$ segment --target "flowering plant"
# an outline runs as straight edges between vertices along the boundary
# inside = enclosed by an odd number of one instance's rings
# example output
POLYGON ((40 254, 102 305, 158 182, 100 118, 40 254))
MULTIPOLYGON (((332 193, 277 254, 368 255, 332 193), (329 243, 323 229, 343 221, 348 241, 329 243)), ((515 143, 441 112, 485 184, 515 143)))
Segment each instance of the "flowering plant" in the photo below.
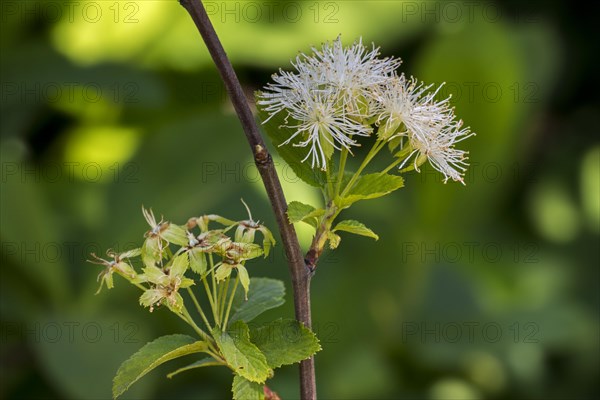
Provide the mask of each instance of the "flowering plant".
POLYGON ((379 58, 379 48, 366 49, 361 40, 344 49, 340 38, 313 51, 312 55, 301 54, 292 63, 296 72, 280 71, 257 97, 259 113, 268 134, 282 157, 305 182, 321 190, 325 206, 320 208, 294 201, 285 206, 285 200, 269 155, 259 134, 247 125, 250 113, 239 97, 239 83, 231 78, 231 67, 218 48, 220 44, 206 27, 208 19, 204 11, 193 2, 184 2, 211 46, 217 65, 229 74, 223 74, 225 82, 235 89, 232 93, 255 155, 255 159, 275 210, 287 254, 294 257, 301 251, 291 224, 302 221, 316 229, 310 249, 303 260, 289 258, 298 321, 281 319, 266 325, 251 328, 247 323, 264 311, 283 303, 283 284, 277 280, 250 278, 246 263, 263 255, 267 256, 275 241, 270 231, 263 225, 253 220, 249 210, 247 220, 235 221, 216 215, 206 215, 191 219, 183 226, 156 219, 152 211, 143 209, 143 214, 150 227, 141 248, 119 254, 109 251, 110 261, 94 256, 93 262, 105 266, 99 277, 102 285, 112 289, 115 272, 141 289, 140 304, 151 309, 165 307, 187 323, 197 334, 197 338, 180 334, 164 336, 147 344, 121 366, 114 380, 113 395, 117 397, 148 372, 164 362, 184 356, 203 353, 205 357, 168 375, 206 366, 227 366, 234 374, 232 390, 234 399, 274 399, 278 397, 264 385, 278 366, 300 362, 302 399, 317 398, 312 357, 321 347, 310 328, 309 282, 326 244, 332 249, 337 248, 341 240, 338 232, 346 232, 378 239, 377 234, 357 220, 335 221, 342 211, 358 201, 382 197, 404 186, 402 174, 419 168, 427 161, 448 180, 464 182, 468 152, 455 148, 455 144, 475 134, 457 120, 448 99, 437 100, 438 90, 396 72, 401 62, 393 58, 379 58), (374 142, 356 171, 347 170, 347 161, 353 150, 368 141, 374 142), (386 168, 370 173, 363 171, 387 146, 392 158, 386 168), (200 286, 205 293, 210 313, 205 312, 195 293, 194 286, 200 286), (191 301, 205 328, 196 323, 188 308, 191 301), (129 260, 141 256, 141 274, 129 260), (262 243, 255 243, 257 233, 262 235, 262 243), (221 228, 208 227, 216 222, 221 228))
POLYGON ((474 135, 455 115, 448 98, 438 101, 437 96, 443 84, 432 90, 432 86, 396 72, 402 61, 392 58, 380 58, 379 48, 367 49, 360 39, 348 47, 343 47, 340 36, 335 41, 324 43, 320 49, 314 48, 311 55, 301 54, 292 62, 295 72, 280 71, 272 77, 273 81, 257 94, 257 105, 266 130, 282 157, 306 183, 321 189, 324 199, 325 209, 297 202, 288 204, 288 215, 290 222, 304 221, 317 229, 308 257, 309 264, 314 268, 326 242, 335 249, 341 240, 336 231, 344 231, 377 239, 377 235, 359 221, 349 220, 332 225, 339 213, 357 201, 381 197, 403 186, 402 174, 413 170, 419 172, 421 166, 427 161, 444 176, 444 184, 449 180, 464 183, 464 174, 468 165, 468 153, 455 147, 457 143, 474 135), (373 144, 356 171, 346 171, 347 160, 353 149, 367 143, 371 135, 373 144), (364 174, 365 169, 386 146, 392 158, 385 168, 374 173, 364 174))

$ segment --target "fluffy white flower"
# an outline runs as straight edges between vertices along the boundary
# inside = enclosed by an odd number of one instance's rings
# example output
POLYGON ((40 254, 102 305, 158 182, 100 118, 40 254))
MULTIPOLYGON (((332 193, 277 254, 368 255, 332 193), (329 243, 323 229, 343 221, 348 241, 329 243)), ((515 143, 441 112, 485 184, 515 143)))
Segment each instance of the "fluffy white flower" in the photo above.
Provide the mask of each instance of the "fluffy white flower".
POLYGON ((453 118, 452 110, 449 106, 449 98, 436 102, 435 97, 441 88, 441 84, 434 92, 427 92, 433 85, 426 86, 413 78, 407 80, 403 73, 400 77, 395 76, 379 88, 376 96, 379 103, 379 114, 378 123, 386 122, 379 128, 391 135, 400 125, 404 124, 405 130, 399 134, 413 133, 426 137, 431 129, 436 129, 443 125, 453 118))
POLYGON ((417 171, 420 163, 427 159, 433 167, 444 175, 444 182, 450 179, 464 183, 464 173, 468 167, 467 156, 468 152, 454 148, 455 144, 473 135, 469 128, 462 128, 462 121, 455 120, 454 109, 449 106, 449 98, 438 101, 435 97, 443 85, 439 86, 435 91, 428 91, 433 85, 426 86, 413 78, 407 80, 403 74, 390 80, 387 84, 380 87, 377 97, 381 113, 378 120, 381 124, 379 129, 391 137, 404 136, 408 138, 412 151, 400 166, 401 169, 414 155, 414 166, 417 171), (396 130, 402 125, 402 130, 396 130))
POLYGON ((302 162, 310 158, 312 167, 318 166, 325 171, 330 154, 327 154, 327 149, 333 148, 339 150, 343 147, 347 149, 358 144, 351 137, 355 135, 368 136, 372 128, 363 125, 347 117, 343 109, 336 101, 335 95, 330 92, 322 91, 310 91, 304 90, 298 92, 302 99, 288 109, 288 116, 298 124, 284 125, 297 131, 281 145, 288 144, 297 137, 301 138, 299 142, 294 143, 293 146, 309 147, 308 153, 302 162))
MULTIPOLYGON (((414 149, 413 154, 418 153, 414 160, 415 169, 418 171, 418 162, 426 158, 433 167, 444 175, 444 184, 450 179, 461 182, 464 186, 464 174, 468 166, 468 152, 454 147, 455 144, 471 136, 476 135, 467 128, 462 128, 462 121, 453 121, 447 125, 443 126, 439 129, 431 130, 428 136, 424 137, 417 134, 409 135, 410 146, 414 149)), ((410 155, 405 161, 411 158, 410 155)))
POLYGON ((310 148, 303 162, 310 158, 312 167, 326 169, 331 147, 338 150, 359 145, 352 136, 369 136, 373 129, 363 123, 374 116, 371 105, 374 100, 373 89, 386 82, 401 62, 393 59, 379 59, 379 49, 366 50, 361 40, 344 49, 339 36, 333 43, 324 43, 321 49, 313 48, 313 55, 300 54, 292 64, 295 68, 295 72, 280 71, 272 77, 273 81, 266 86, 264 91, 260 93, 258 102, 269 115, 265 123, 278 113, 283 112, 287 127, 296 129, 295 133, 283 143, 310 148), (301 138, 296 142, 292 143, 295 138, 301 138))
MULTIPOLYGON (((279 74, 272 74, 273 83, 268 83, 264 91, 259 93, 260 100, 258 102, 269 115, 269 118, 262 122, 263 124, 268 122, 275 115, 284 110, 290 110, 297 108, 303 101, 303 97, 313 84, 304 77, 280 69, 279 74)), ((289 111, 286 115, 286 120, 289 115, 289 111)))
POLYGON ((364 118, 371 116, 365 113, 364 102, 370 100, 373 88, 388 81, 394 72, 401 64, 401 60, 390 58, 379 58, 380 53, 378 48, 367 49, 360 39, 351 46, 344 49, 340 36, 332 43, 327 42, 323 44, 321 49, 312 48, 313 54, 309 56, 303 54, 299 55, 293 64, 300 74, 312 80, 315 87, 323 87, 334 90, 349 114, 364 118))
POLYGON ((360 39, 351 46, 344 48, 339 36, 335 41, 324 43, 320 49, 312 48, 312 55, 301 54, 292 62, 295 72, 280 71, 259 95, 258 103, 269 115, 265 123, 279 113, 283 114, 284 126, 295 131, 282 144, 310 148, 302 161, 311 160, 311 165, 325 170, 334 149, 349 149, 360 144, 355 140, 359 136, 369 136, 373 131, 371 124, 378 126, 379 140, 390 140, 397 137, 404 137, 403 143, 411 146, 402 156, 409 155, 402 163, 402 167, 412 158, 416 171, 426 159, 447 179, 464 182, 463 176, 467 166, 467 152, 454 148, 455 144, 473 135, 468 128, 462 128, 462 122, 455 119, 454 111, 449 104, 449 99, 435 100, 441 86, 434 90, 413 78, 407 79, 403 74, 399 76, 394 72, 402 61, 391 58, 380 58, 379 48, 367 49, 360 39))

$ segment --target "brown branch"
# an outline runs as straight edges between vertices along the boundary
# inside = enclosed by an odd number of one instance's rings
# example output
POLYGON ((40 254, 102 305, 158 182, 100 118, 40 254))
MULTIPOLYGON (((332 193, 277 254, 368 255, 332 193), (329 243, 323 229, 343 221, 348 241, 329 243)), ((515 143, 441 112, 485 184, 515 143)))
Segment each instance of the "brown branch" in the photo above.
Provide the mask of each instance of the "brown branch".
MULTIPOLYGON (((306 266, 294 227, 289 222, 286 215, 287 204, 272 158, 267 149, 238 79, 201 1, 197 0, 180 0, 181 5, 188 11, 200 33, 217 67, 241 123, 248 142, 253 153, 255 162, 261 176, 278 224, 290 271, 294 298, 296 318, 306 326, 311 328, 310 289, 311 270, 306 266)), ((316 399, 316 389, 314 365, 314 360, 311 358, 302 362, 300 366, 300 376, 301 396, 302 400, 311 400, 316 399)))

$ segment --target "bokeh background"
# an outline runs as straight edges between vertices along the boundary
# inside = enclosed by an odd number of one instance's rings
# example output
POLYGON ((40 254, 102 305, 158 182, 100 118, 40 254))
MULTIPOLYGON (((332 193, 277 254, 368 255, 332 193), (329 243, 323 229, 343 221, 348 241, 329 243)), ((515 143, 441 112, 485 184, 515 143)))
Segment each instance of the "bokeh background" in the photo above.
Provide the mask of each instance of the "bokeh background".
MULTIPOLYGON (((479 134, 462 144, 472 153, 467 185, 444 184, 429 166, 419 175, 406 175, 406 187, 390 196, 356 205, 344 215, 364 222, 382 237, 379 241, 345 235, 338 252, 325 254, 313 282, 313 319, 324 348, 316 358, 319 394, 322 399, 432 398, 437 399, 586 399, 598 396, 599 318, 600 148, 598 134, 597 18, 592 6, 568 6, 568 2, 303 1, 212 1, 205 4, 249 96, 299 52, 341 35, 347 45, 359 37, 379 45, 383 54, 403 58, 402 72, 445 85, 459 116, 479 134)), ((97 268, 85 262, 90 252, 127 248, 141 242, 146 227, 139 208, 144 204, 177 223, 208 212, 243 219, 242 196, 259 219, 275 229, 275 222, 240 128, 203 43, 184 9, 175 0, 43 1, 2 1, 1 30, 1 276, 0 398, 110 399, 111 380, 120 363, 149 340, 161 335, 190 330, 164 309, 150 314, 137 304, 138 290, 116 279, 116 289, 95 296, 97 268)), ((124 398, 153 399, 217 399, 230 397, 230 376, 224 369, 198 370, 167 380, 164 375, 182 364, 176 360, 138 382, 124 398)), ((271 260, 251 266, 251 275, 281 278, 288 289, 286 306, 262 315, 264 320, 293 315, 287 267, 280 246, 271 260)), ((301 182, 277 159, 288 199, 319 205, 319 195, 301 182)), ((297 368, 283 368, 269 385, 285 399, 298 397, 297 368)), ((297 226, 304 246, 310 239, 309 226, 297 226)))

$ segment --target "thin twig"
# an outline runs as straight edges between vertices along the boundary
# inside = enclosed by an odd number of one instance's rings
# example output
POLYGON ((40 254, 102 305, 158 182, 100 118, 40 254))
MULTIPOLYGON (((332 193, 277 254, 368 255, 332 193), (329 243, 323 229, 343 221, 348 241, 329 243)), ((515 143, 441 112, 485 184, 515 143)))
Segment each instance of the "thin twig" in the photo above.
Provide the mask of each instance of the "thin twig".
MULTIPOLYGON (((200 0, 180 0, 181 5, 187 10, 197 27, 214 61, 224 83, 240 121, 254 157, 255 162, 262 179, 276 218, 288 262, 292 283, 294 299, 296 318, 306 326, 311 328, 310 291, 310 281, 313 271, 306 266, 294 227, 289 222, 286 215, 287 203, 271 156, 268 151, 247 101, 243 90, 202 3, 200 0)), ((314 360, 311 358, 302 362, 300 366, 300 376, 301 396, 302 400, 311 400, 316 399, 316 389, 314 365, 314 360)))
POLYGON ((240 281, 239 275, 237 275, 235 279, 234 285, 229 299, 227 308, 223 321, 223 330, 227 330, 227 325, 229 321, 229 317, 235 295, 238 285, 240 281))

